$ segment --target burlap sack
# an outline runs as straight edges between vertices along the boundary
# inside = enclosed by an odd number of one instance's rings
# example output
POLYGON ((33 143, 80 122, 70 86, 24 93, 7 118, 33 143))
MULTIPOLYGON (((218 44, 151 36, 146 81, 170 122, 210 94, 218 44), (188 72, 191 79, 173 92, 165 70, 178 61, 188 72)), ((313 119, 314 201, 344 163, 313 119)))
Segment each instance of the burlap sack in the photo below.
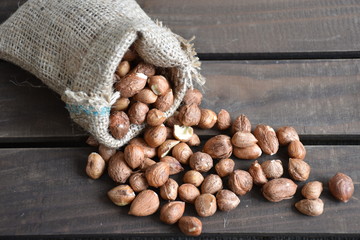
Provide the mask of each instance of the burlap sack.
POLYGON ((149 18, 134 0, 29 0, 5 22, 0 27, 0 58, 14 63, 34 74, 52 89, 60 94, 68 109, 73 120, 97 138, 100 143, 116 148, 122 146, 139 133, 146 126, 142 125, 132 125, 129 132, 123 139, 117 140, 112 137, 108 130, 110 107, 120 96, 119 92, 115 92, 113 88, 113 75, 126 50, 136 41, 135 49, 142 59, 158 67, 171 68, 176 74, 172 80, 176 88, 174 92, 175 98, 174 106, 166 113, 169 117, 179 106, 187 89, 192 87, 193 80, 203 85, 204 81, 198 72, 200 65, 191 44, 149 18))

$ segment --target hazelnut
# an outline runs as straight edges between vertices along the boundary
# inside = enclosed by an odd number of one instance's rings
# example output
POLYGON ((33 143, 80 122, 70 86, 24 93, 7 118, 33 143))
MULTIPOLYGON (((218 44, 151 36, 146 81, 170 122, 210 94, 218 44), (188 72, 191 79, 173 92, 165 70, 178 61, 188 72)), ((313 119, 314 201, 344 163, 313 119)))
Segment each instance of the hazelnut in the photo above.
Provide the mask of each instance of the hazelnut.
POLYGON ((220 177, 224 177, 229 175, 234 171, 235 163, 232 159, 228 158, 224 158, 226 159, 222 159, 215 165, 215 169, 217 173, 220 177))
POLYGON ((112 180, 118 183, 125 183, 132 173, 131 169, 127 164, 124 158, 124 153, 123 153, 119 151, 117 153, 110 158, 108 166, 108 174, 112 180))
POLYGON ((176 158, 180 163, 184 164, 188 164, 189 160, 189 159, 193 153, 190 147, 185 143, 180 143, 173 147, 172 152, 172 156, 176 158))
POLYGON ((116 149, 107 147, 105 146, 106 145, 100 144, 98 150, 98 151, 101 156, 105 161, 106 162, 108 162, 110 158, 114 155, 115 155, 116 151, 116 149))
POLYGON ((180 199, 185 202, 194 204, 196 198, 200 195, 200 193, 199 189, 192 184, 184 183, 186 184, 182 184, 178 189, 178 194, 180 199))
POLYGON ((276 132, 278 140, 279 140, 279 144, 283 146, 287 145, 293 141, 298 140, 299 142, 299 137, 297 132, 296 131, 293 127, 285 126, 284 127, 280 127, 276 132))
POLYGON ((170 88, 170 86, 168 80, 163 76, 159 75, 155 75, 155 76, 150 77, 148 81, 149 86, 154 93, 159 96, 160 95, 164 95, 170 88))
POLYGON ((262 193, 264 197, 268 200, 272 202, 278 202, 287 199, 291 199, 295 193, 297 189, 297 185, 291 180, 286 178, 278 178, 271 180, 265 184, 262 188, 262 193))
POLYGON ((136 192, 140 192, 147 189, 149 186, 148 184, 145 176, 144 173, 142 173, 138 172, 131 175, 129 179, 129 183, 132 189, 136 192))
POLYGON ((228 129, 231 125, 231 117, 228 111, 221 109, 217 116, 218 121, 217 122, 217 128, 220 130, 224 130, 228 129))
POLYGON ((165 200, 174 200, 177 198, 178 192, 178 187, 179 189, 178 183, 174 180, 170 178, 165 182, 165 184, 160 187, 160 196, 165 200))
POLYGON ((131 124, 140 124, 144 123, 147 114, 149 110, 149 108, 146 104, 139 102, 135 102, 137 103, 132 104, 128 111, 128 116, 131 124))
POLYGON ((181 141, 186 142, 190 140, 193 134, 193 129, 192 127, 184 126, 174 125, 173 136, 177 139, 181 141))
POLYGON ((231 139, 232 144, 237 147, 241 148, 245 148, 250 147, 256 144, 258 141, 252 133, 246 132, 236 132, 231 139))
POLYGON ((175 110, 174 114, 166 119, 165 124, 166 126, 172 128, 176 125, 181 125, 181 123, 178 119, 178 113, 180 112, 176 111, 175 110))
POLYGON ((130 102, 129 98, 119 98, 112 106, 112 111, 123 111, 127 110, 128 106, 129 106, 130 102))
POLYGON ((253 179, 254 184, 258 185, 262 185, 266 183, 268 181, 264 172, 261 165, 259 164, 257 160, 254 162, 253 162, 248 171, 250 171, 249 172, 253 179))
POLYGON ((209 193, 204 193, 206 194, 202 194, 196 198, 195 202, 194 202, 196 211, 200 217, 208 217, 214 215, 217 209, 216 198, 215 196, 209 193))
POLYGON ((201 117, 201 111, 197 104, 191 104, 189 105, 184 105, 179 109, 178 120, 185 126, 191 126, 198 125, 200 121, 201 117))
POLYGON ((354 186, 353 182, 351 178, 345 174, 339 172, 329 180, 329 189, 332 195, 337 199, 343 202, 348 202, 349 200, 352 196, 354 192, 354 186))
POLYGON ((169 128, 171 127, 166 127, 167 133, 167 137, 165 138, 170 139, 174 138, 173 137, 173 129, 169 128))
POLYGON ((203 97, 202 93, 197 89, 188 89, 184 97, 183 101, 185 105, 196 104, 196 105, 200 105, 203 97))
POLYGON ((309 177, 311 169, 311 167, 306 162, 301 159, 290 158, 289 160, 289 164, 288 169, 289 167, 289 173, 292 179, 298 181, 306 181, 309 177))
POLYGON ((148 88, 145 88, 143 89, 132 98, 136 101, 137 101, 141 102, 145 104, 151 104, 155 103, 158 97, 156 94, 154 94, 152 90, 148 88))
POLYGON ((152 158, 156 156, 156 148, 152 147, 151 147, 146 143, 144 139, 140 138, 134 138, 130 140, 129 144, 134 145, 136 145, 142 147, 144 152, 144 157, 147 158, 152 158))
POLYGON ((265 125, 257 125, 254 131, 254 135, 257 139, 258 140, 258 144, 263 152, 270 155, 275 155, 273 154, 277 153, 279 147, 279 143, 275 132, 273 128, 269 126, 265 125))
POLYGON ((202 194, 207 193, 214 194, 216 193, 223 188, 223 185, 222 180, 218 175, 214 174, 209 174, 211 175, 206 176, 201 186, 201 192, 202 194))
POLYGON ((165 112, 169 110, 172 106, 174 102, 174 97, 172 89, 169 89, 164 95, 158 96, 158 98, 154 104, 155 108, 159 109, 161 111, 165 112))
POLYGON ((138 56, 138 54, 136 52, 129 49, 128 49, 125 53, 123 57, 123 60, 126 61, 130 61, 130 62, 135 60, 138 56))
POLYGON ((151 77, 151 76, 155 75, 156 70, 154 66, 154 65, 142 62, 140 62, 133 70, 132 72, 137 73, 141 73, 147 76, 147 77, 151 77))
POLYGON ((159 110, 154 108, 155 109, 151 109, 147 114, 146 119, 147 124, 151 126, 158 126, 162 124, 163 124, 166 119, 166 117, 165 113, 159 110))
POLYGON ((128 185, 120 185, 110 190, 107 194, 111 201, 118 206, 125 206, 131 203, 135 198, 135 194, 132 188, 128 185))
POLYGON ((88 145, 93 147, 97 147, 99 146, 99 142, 97 140, 94 136, 90 135, 87 139, 86 141, 86 145, 87 143, 88 145))
POLYGON ((194 133, 190 139, 190 140, 186 142, 190 147, 195 146, 199 146, 201 143, 200 139, 198 135, 194 133))
POLYGON ((178 174, 180 172, 184 170, 184 169, 178 160, 173 157, 169 156, 166 156, 162 158, 161 157, 160 162, 165 162, 169 164, 170 171, 169 174, 172 175, 178 174))
POLYGON ((251 124, 249 120, 245 115, 241 114, 233 121, 232 126, 232 134, 233 134, 239 131, 242 132, 251 132, 251 124))
POLYGON ((130 167, 133 169, 138 168, 141 164, 142 166, 145 156, 144 158, 144 153, 143 148, 137 145, 133 145, 129 144, 131 145, 127 145, 124 150, 124 156, 125 160, 129 167, 130 167))
POLYGON ((120 81, 116 82, 115 85, 115 89, 120 92, 121 96, 121 97, 126 98, 132 97, 139 92, 144 88, 147 82, 147 78, 148 78, 145 74, 141 73, 135 73, 133 72, 120 79, 120 81))
POLYGON ((140 167, 140 170, 143 171, 144 171, 149 167, 155 164, 156 162, 153 160, 149 158, 145 158, 143 163, 140 167))
POLYGON ((125 112, 121 111, 118 111, 111 113, 109 119, 109 129, 114 138, 119 139, 123 138, 127 133, 129 130, 130 126, 130 122, 129 118, 125 112))
POLYGON ((160 205, 160 201, 158 195, 152 190, 145 190, 141 192, 140 192, 132 202, 129 213, 130 215, 139 216, 148 216, 154 214, 158 209, 160 205))
POLYGON ((273 178, 280 178, 283 174, 283 166, 281 160, 266 160, 268 161, 264 161, 261 165, 262 169, 265 174, 266 177, 270 179, 273 178))
POLYGON ((86 172, 89 177, 93 179, 97 179, 100 178, 103 173, 105 169, 105 162, 101 156, 97 153, 91 153, 88 157, 86 169, 86 172))
POLYGON ((165 223, 168 224, 173 224, 177 222, 183 215, 185 210, 185 203, 181 201, 173 201, 175 202, 170 202, 166 204, 161 208, 160 213, 160 220, 165 223))
POLYGON ((206 172, 210 170, 213 166, 213 160, 209 154, 200 152, 197 152, 192 155, 191 156, 189 160, 189 164, 192 169, 201 172, 206 172))
POLYGON ((176 145, 180 143, 180 141, 171 139, 168 139, 162 144, 158 147, 157 152, 157 156, 160 158, 162 158, 168 155, 168 154, 176 145))
POLYGON ((208 154, 213 158, 219 159, 228 158, 231 156, 232 152, 232 146, 230 137, 225 135, 217 135, 217 136, 210 138, 205 144, 202 151, 208 154))
POLYGON ((217 120, 217 116, 215 112, 209 109, 201 109, 201 116, 200 120, 198 124, 199 127, 205 129, 209 129, 213 127, 216 124, 217 120))
POLYGON ((184 216, 179 219, 178 225, 181 232, 188 236, 197 236, 201 235, 202 229, 202 223, 198 218, 189 216, 184 216))
POLYGON ((183 177, 183 181, 184 183, 188 183, 192 184, 197 187, 201 185, 204 180, 204 179, 203 175, 199 172, 195 170, 190 170, 186 172, 183 177))
POLYGON ((127 61, 122 61, 118 66, 116 72, 119 77, 123 77, 129 73, 131 67, 129 62, 127 61))
POLYGON ((261 156, 262 152, 260 148, 257 144, 254 145, 250 147, 244 148, 233 147, 233 153, 237 158, 242 159, 247 159, 249 160, 256 159, 261 156))
POLYGON ((297 140, 295 140, 291 142, 288 147, 288 153, 290 158, 304 159, 306 154, 306 150, 305 148, 301 142, 297 140))
POLYGON ((304 185, 301 191, 301 193, 305 198, 310 199, 315 199, 319 198, 323 190, 323 185, 321 182, 317 181, 311 181, 313 182, 308 182, 308 183, 304 185))
POLYGON ((165 126, 163 125, 159 125, 161 126, 152 127, 148 128, 145 132, 144 135, 144 139, 149 146, 154 148, 159 146, 166 141, 167 131, 165 126))
POLYGON ((324 204, 322 200, 320 199, 305 199, 301 200, 296 203, 295 204, 296 209, 300 212, 306 215, 311 216, 318 216, 322 214, 324 209, 324 204))
POLYGON ((233 192, 229 190, 220 190, 216 195, 217 207, 218 205, 219 210, 224 211, 230 211, 234 209, 240 204, 240 200, 238 196, 233 192))
POLYGON ((168 163, 164 162, 157 162, 157 163, 151 166, 146 169, 145 176, 149 185, 153 187, 159 187, 163 185, 168 179, 169 178, 170 168, 168 163))
POLYGON ((228 183, 230 190, 232 190, 235 194, 243 196, 244 195, 252 189, 253 185, 253 180, 251 176, 247 171, 241 170, 236 170, 229 175, 228 183))

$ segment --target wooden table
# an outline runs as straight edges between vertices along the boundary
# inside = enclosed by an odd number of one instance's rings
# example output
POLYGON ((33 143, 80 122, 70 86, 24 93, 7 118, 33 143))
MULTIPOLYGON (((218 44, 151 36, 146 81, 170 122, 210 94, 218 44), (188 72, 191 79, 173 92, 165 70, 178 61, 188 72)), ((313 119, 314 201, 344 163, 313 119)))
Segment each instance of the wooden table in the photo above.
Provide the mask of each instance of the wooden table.
MULTIPOLYGON (((257 187, 241 199, 241 204, 237 209, 228 213, 218 212, 212 217, 203 219, 203 237, 248 238, 270 236, 299 239, 314 237, 351 238, 356 239, 360 233, 360 156, 360 36, 359 32, 360 12, 360 3, 352 0, 320 0, 316 1, 266 0, 196 0, 173 1, 159 0, 138 0, 140 4, 151 17, 161 20, 175 32, 186 38, 196 36, 195 45, 203 64, 202 73, 207 77, 206 92, 202 107, 218 111, 222 108, 228 109, 233 117, 242 113, 247 115, 254 126, 261 123, 277 127, 291 125, 297 129, 308 153, 306 160, 312 167, 312 172, 309 180, 320 180, 326 185, 321 197, 325 203, 325 213, 318 217, 310 217, 299 214, 293 204, 301 198, 299 190, 293 199, 276 203, 266 202, 257 187), (347 204, 336 201, 330 196, 326 183, 338 170, 351 176, 355 183, 355 194, 347 204)), ((0 234, 4 239, 17 236, 40 236, 44 238, 62 235, 62 238, 112 238, 141 236, 156 239, 170 237, 183 238, 176 226, 161 224, 158 214, 141 218, 127 216, 128 207, 118 208, 108 200, 105 193, 115 185, 106 175, 95 181, 88 178, 84 171, 88 154, 95 150, 85 145, 86 133, 71 121, 59 96, 45 87, 38 79, 11 63, 0 61, 0 104, 1 108, 0 141, 0 234)), ((1 0, 0 5, 0 22, 5 21, 25 0, 1 0)), ((260 160, 282 158, 286 167, 286 149, 281 149, 276 156, 262 156, 260 160)), ((247 169, 252 161, 236 160, 237 168, 247 169)), ((206 139, 217 131, 198 131, 202 139, 206 139)), ((190 205, 185 214, 196 214, 190 205)))

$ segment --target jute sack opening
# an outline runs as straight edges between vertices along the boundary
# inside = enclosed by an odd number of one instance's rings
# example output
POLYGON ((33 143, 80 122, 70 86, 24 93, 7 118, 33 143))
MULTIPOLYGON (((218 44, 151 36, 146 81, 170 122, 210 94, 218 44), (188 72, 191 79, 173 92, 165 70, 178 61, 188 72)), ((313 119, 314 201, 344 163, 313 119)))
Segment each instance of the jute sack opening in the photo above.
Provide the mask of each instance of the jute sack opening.
POLYGON ((173 82, 175 99, 173 106, 165 115, 171 116, 179 106, 187 89, 192 87, 194 81, 201 85, 205 82, 198 72, 200 64, 190 43, 159 24, 152 21, 134 0, 30 0, 23 5, 5 22, 0 27, 0 58, 14 63, 35 75, 49 87, 61 95, 62 99, 65 103, 72 119, 82 127, 97 138, 99 142, 109 147, 118 148, 140 133, 146 125, 131 125, 130 130, 124 138, 118 140, 113 138, 108 130, 111 105, 120 97, 120 93, 113 90, 114 80, 113 75, 125 52, 134 42, 136 51, 143 60, 156 66, 168 69, 173 75, 171 81, 173 82))

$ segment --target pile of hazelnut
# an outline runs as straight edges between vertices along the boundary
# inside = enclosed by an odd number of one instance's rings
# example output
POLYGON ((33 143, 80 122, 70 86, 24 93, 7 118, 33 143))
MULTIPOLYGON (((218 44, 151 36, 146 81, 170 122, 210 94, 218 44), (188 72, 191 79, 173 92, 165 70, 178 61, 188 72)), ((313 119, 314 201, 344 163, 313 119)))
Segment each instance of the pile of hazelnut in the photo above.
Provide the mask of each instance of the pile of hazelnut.
MULTIPOLYGON (((240 197, 246 194, 253 188, 253 184, 262 186, 261 190, 264 197, 271 202, 278 202, 293 197, 298 187, 294 181, 304 182, 309 178, 311 167, 304 160, 306 151, 295 129, 291 127, 282 127, 275 131, 272 127, 265 125, 257 125, 252 133, 251 123, 245 115, 241 115, 232 121, 229 112, 222 110, 217 114, 213 110, 200 108, 202 93, 195 89, 188 90, 183 100, 183 104, 175 114, 167 119, 163 113, 166 109, 161 102, 167 99, 166 104, 172 103, 167 96, 172 91, 170 85, 164 77, 154 75, 155 71, 147 71, 149 65, 141 62, 132 70, 123 70, 121 65, 128 65, 125 59, 120 65, 117 73, 120 77, 118 89, 122 97, 115 105, 111 118, 110 130, 115 137, 121 138, 128 129, 119 124, 120 120, 136 124, 147 123, 143 137, 133 138, 122 151, 100 145, 97 153, 90 153, 86 168, 89 178, 98 179, 106 169, 111 179, 120 185, 110 190, 107 195, 113 203, 119 206, 130 205, 129 215, 146 216, 153 214, 160 209, 160 220, 168 225, 177 223, 183 233, 190 236, 198 236, 202 232, 202 221, 194 216, 183 216, 186 204, 194 204, 197 215, 201 217, 208 217, 214 215, 216 211, 231 211, 240 204, 240 197), (282 160, 268 160, 260 163, 256 159, 263 154, 274 155, 279 150, 279 145, 287 146, 289 158, 288 171, 291 179, 282 177, 284 171, 282 160), (211 138, 206 141, 201 151, 193 152, 192 147, 199 146, 201 142, 193 127, 205 129, 216 128, 225 133, 211 138), (235 168, 235 161, 229 157, 233 155, 239 159, 255 160, 247 171, 235 168), (190 169, 183 174, 182 182, 174 180, 171 176, 178 174, 186 169, 190 169), (167 202, 160 207, 160 197, 167 202), (214 168, 216 174, 206 174, 214 168), (154 104, 150 112, 147 104, 154 104), (131 96, 131 100, 125 98, 131 96)), ((315 181, 306 183, 301 192, 305 198, 294 205, 298 211, 309 216, 317 216, 323 213, 324 203, 319 197, 323 189, 321 181, 315 181)), ((354 186, 351 178, 343 173, 337 173, 329 182, 330 192, 339 200, 345 202, 350 199, 354 191, 354 186)), ((87 142, 94 147, 99 145, 91 136, 87 142)))

